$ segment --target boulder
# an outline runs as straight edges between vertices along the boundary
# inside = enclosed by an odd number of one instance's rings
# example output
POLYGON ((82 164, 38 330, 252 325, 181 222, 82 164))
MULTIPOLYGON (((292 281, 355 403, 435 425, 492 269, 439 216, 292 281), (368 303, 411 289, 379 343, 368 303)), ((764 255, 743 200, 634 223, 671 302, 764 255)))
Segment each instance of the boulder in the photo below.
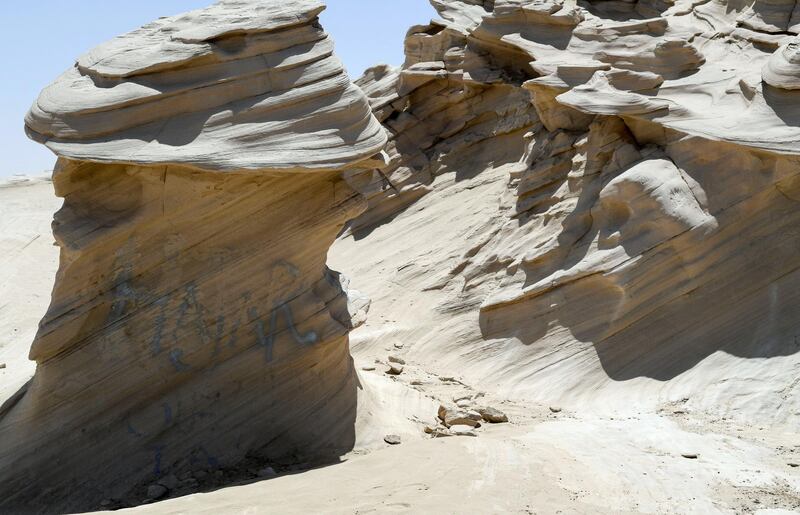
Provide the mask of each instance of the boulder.
POLYGON ((491 423, 504 423, 508 422, 508 418, 506 414, 494 408, 490 407, 482 407, 475 410, 481 415, 481 416, 484 421, 491 423))

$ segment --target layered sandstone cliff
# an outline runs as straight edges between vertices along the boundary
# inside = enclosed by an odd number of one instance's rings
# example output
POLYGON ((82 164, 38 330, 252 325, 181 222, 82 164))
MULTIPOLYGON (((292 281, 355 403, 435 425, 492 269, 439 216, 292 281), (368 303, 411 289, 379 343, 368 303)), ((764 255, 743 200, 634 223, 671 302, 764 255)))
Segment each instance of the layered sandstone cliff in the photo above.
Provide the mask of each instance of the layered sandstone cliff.
POLYGON ((218 471, 235 479, 239 468, 331 460, 353 447, 356 383, 348 347, 353 311, 339 275, 326 267, 326 252, 346 221, 363 211, 364 201, 340 178, 344 170, 370 167, 387 140, 363 93, 350 82, 317 18, 325 6, 317 0, 273 2, 223 0, 209 8, 158 21, 106 43, 87 54, 43 92, 26 119, 28 133, 60 156, 53 183, 64 204, 52 224, 62 257, 51 302, 29 354, 38 366, 32 381, 0 408, 0 511, 63 511, 96 508, 104 498, 133 504, 148 498, 148 486, 166 477, 187 477, 193 472, 218 471))
POLYGON ((407 342, 410 357, 463 373, 468 380, 517 399, 636 410, 689 399, 691 407, 719 414, 796 427, 800 410, 800 319, 795 308, 800 298, 800 208, 800 97, 794 2, 665 1, 583 2, 552 0, 432 0, 442 19, 409 30, 403 68, 375 67, 358 81, 390 134, 388 168, 350 173, 347 180, 369 198, 370 209, 350 224, 350 235, 337 243, 336 262, 371 281, 358 282, 372 297, 375 316, 385 313, 396 322, 373 331, 407 342), (369 262, 353 263, 353 255, 365 255, 373 248, 369 262))

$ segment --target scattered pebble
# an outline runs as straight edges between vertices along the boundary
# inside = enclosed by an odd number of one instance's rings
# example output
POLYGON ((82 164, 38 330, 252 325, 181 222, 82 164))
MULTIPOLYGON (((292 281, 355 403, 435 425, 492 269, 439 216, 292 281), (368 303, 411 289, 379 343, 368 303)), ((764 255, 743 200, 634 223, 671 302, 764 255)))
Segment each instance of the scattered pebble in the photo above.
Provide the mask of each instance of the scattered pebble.
POLYGON ((389 369, 389 370, 386 371, 386 374, 395 376, 399 375, 403 373, 404 369, 402 366, 398 365, 391 365, 389 369))
POLYGON ((393 346, 397 349, 402 349, 404 346, 405 345, 401 343, 397 343, 393 346))
POLYGON ((163 498, 168 492, 168 489, 164 486, 160 484, 153 484, 148 487, 147 492, 147 496, 151 499, 155 500, 163 498))
POLYGON ((401 437, 397 435, 391 434, 384 436, 384 440, 387 444, 394 445, 399 445, 401 442, 401 437))
POLYGON ((4 369, 6 368, 6 364, 4 363, 0 363, 0 369, 4 369))
POLYGON ((366 371, 372 371, 376 370, 376 367, 374 366, 365 366, 361 368, 363 369, 361 370, 366 371))
POLYGON ((687 459, 696 459, 700 456, 696 453, 682 453, 681 456, 687 459))
POLYGON ((270 467, 265 467, 258 472, 258 476, 262 478, 269 478, 274 477, 278 475, 274 468, 270 467))
POLYGON ((411 381, 410 384, 415 386, 419 386, 423 385, 423 382, 419 380, 413 380, 415 381, 411 381))
POLYGON ((401 365, 405 365, 407 363, 402 358, 392 355, 388 356, 388 361, 392 363, 396 363, 401 365))
POLYGON ((476 410, 481 416, 484 421, 491 423, 504 423, 508 422, 508 418, 506 414, 494 408, 490 407, 483 407, 476 410))
POLYGON ((800 463, 795 463, 791 462, 787 464, 789 467, 796 468, 800 467, 800 463))
POLYGON ((562 408, 557 406, 550 406, 549 408, 552 413, 560 413, 562 410, 562 408))

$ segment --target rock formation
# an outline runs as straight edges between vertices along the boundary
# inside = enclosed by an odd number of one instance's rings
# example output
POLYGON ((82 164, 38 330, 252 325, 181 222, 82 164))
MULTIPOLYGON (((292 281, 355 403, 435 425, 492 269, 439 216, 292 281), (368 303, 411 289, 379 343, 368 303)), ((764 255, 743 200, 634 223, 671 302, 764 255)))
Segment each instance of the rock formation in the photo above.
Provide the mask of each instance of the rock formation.
POLYGON ((800 403, 797 378, 800 367, 800 322, 795 307, 800 299, 800 208, 800 97, 794 2, 659 1, 481 0, 431 0, 442 18, 408 31, 405 64, 399 70, 379 65, 358 81, 390 134, 388 168, 348 173, 348 182, 368 196, 370 209, 349 225, 352 237, 341 240, 339 264, 376 250, 373 259, 350 267, 355 276, 379 269, 388 277, 368 292, 379 310, 399 318, 395 329, 383 328, 381 335, 401 334, 419 360, 458 368, 471 380, 518 398, 591 403, 613 391, 611 404, 632 406, 691 396, 694 406, 719 413, 797 426, 800 403), (406 320, 401 314, 409 298, 424 306, 406 320), (374 297, 381 287, 392 292, 374 297))
POLYGON ((342 171, 372 167, 387 138, 362 92, 349 81, 316 17, 325 7, 319 0, 265 2, 222 0, 212 7, 157 21, 92 50, 43 92, 26 119, 28 134, 60 156, 53 183, 64 204, 52 224, 62 255, 51 304, 29 354, 38 365, 33 381, 0 408, 0 511, 69 511, 97 508, 103 498, 139 503, 159 478, 213 469, 234 475, 240 466, 327 461, 352 448, 357 386, 347 343, 353 314, 339 275, 326 267, 326 252, 346 221, 362 212, 365 202, 342 179, 342 171))

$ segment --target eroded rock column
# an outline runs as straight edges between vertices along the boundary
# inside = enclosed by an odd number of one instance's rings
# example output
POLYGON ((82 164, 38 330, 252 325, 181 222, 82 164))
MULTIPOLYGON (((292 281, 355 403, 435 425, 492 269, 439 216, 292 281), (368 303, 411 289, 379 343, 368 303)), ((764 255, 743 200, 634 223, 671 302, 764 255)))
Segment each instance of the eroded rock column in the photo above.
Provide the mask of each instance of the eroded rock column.
POLYGON ((342 171, 368 167, 387 141, 364 96, 348 79, 316 17, 325 6, 316 0, 264 2, 221 1, 210 8, 160 20, 93 50, 41 94, 26 120, 29 134, 60 156, 53 183, 65 206, 55 215, 54 232, 62 254, 51 305, 30 352, 39 367, 30 384, 0 409, 0 507, 12 510, 77 510, 97 508, 104 498, 131 504, 147 498, 147 486, 166 476, 221 469, 227 474, 244 466, 333 460, 352 446, 357 388, 347 345, 351 318, 339 275, 325 267, 327 250, 347 220, 361 213, 365 202, 341 179, 342 171))

